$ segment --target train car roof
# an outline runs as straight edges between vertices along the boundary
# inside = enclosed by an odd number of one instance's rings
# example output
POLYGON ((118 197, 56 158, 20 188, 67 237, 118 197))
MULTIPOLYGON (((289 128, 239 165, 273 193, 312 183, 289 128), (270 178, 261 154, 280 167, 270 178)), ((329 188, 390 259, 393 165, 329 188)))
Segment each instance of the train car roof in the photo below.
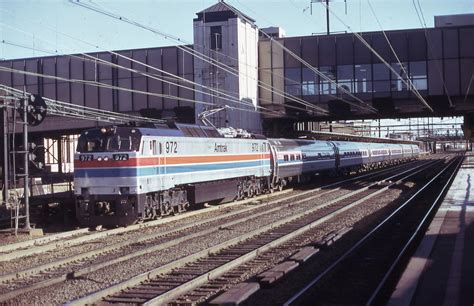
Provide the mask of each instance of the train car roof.
POLYGON ((221 138, 223 137, 215 128, 207 126, 203 126, 191 124, 180 124, 172 122, 167 124, 145 124, 141 125, 137 124, 133 124, 121 126, 122 127, 137 128, 143 135, 154 136, 162 136, 185 137, 193 137, 216 138, 221 138))

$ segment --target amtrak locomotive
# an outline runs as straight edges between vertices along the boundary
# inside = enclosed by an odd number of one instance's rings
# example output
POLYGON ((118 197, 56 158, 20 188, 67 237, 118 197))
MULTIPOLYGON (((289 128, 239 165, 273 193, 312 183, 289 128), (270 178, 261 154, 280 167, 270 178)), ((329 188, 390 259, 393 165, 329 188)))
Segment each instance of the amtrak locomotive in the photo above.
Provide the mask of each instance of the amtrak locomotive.
POLYGON ((420 154, 417 145, 293 139, 272 139, 228 129, 231 135, 211 127, 185 124, 158 125, 138 126, 132 125, 97 128, 84 131, 79 138, 74 164, 74 178, 77 218, 82 225, 125 226, 141 220, 154 218, 182 211, 191 206, 237 200, 283 188, 288 182, 305 178, 323 171, 346 172, 414 159, 420 154))

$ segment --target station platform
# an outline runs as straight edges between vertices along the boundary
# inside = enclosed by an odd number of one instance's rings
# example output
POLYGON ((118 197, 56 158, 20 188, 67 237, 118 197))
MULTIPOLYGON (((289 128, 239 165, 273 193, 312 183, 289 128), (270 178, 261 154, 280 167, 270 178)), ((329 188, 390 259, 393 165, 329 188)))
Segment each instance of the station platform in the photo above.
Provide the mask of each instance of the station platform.
POLYGON ((474 187, 474 152, 467 152, 462 165, 453 182, 447 194, 414 255, 410 260, 397 285, 388 303, 392 306, 407 305, 470 305, 474 305, 474 187))

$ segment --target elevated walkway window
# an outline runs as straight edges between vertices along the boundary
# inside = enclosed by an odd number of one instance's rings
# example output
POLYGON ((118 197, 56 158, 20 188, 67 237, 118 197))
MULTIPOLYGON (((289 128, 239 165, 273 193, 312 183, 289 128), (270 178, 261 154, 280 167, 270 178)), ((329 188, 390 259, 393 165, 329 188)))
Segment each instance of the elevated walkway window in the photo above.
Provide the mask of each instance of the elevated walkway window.
POLYGON ((392 70, 392 75, 391 90, 394 91, 407 91, 408 89, 406 85, 402 80, 403 80, 407 81, 408 77, 405 72, 409 73, 408 72, 408 64, 405 62, 400 63, 396 62, 398 63, 392 63, 391 65, 393 69, 397 72, 399 76, 397 76, 392 70))
POLYGON ((361 93, 372 92, 372 68, 370 64, 361 64, 359 65, 355 65, 355 80, 354 89, 356 93, 361 93))
POLYGON ((382 63, 376 63, 378 64, 373 64, 373 91, 376 92, 390 92, 390 71, 386 65, 382 63))
POLYGON ((354 66, 352 65, 340 65, 338 66, 337 67, 337 76, 338 82, 337 80, 338 85, 344 88, 350 92, 354 92, 353 85, 354 79, 354 75, 353 70, 354 66))
POLYGON ((319 94, 318 81, 319 78, 317 74, 309 68, 304 67, 302 70, 302 95, 304 96, 317 95, 319 94))
POLYGON ((409 73, 414 87, 418 90, 427 90, 427 66, 425 61, 418 61, 414 62, 410 62, 409 65, 410 72, 409 73))
POLYGON ((285 92, 292 95, 299 96, 301 95, 301 69, 299 68, 285 68, 285 92))
MULTIPOLYGON (((336 94, 336 85, 325 79, 321 78, 320 89, 322 95, 329 94, 336 94)), ((335 73, 335 67, 333 66, 321 66, 319 70, 326 76, 330 79, 334 80, 335 81, 336 80, 335 73)))

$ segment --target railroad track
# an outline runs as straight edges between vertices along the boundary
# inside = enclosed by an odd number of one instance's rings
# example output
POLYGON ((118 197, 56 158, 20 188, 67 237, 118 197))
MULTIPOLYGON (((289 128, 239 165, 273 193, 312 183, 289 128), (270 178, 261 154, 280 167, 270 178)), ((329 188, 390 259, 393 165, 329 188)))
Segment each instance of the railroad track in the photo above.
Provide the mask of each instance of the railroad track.
MULTIPOLYGON (((248 207, 220 216, 203 220, 172 229, 166 232, 148 234, 133 240, 132 244, 127 240, 98 249, 65 258, 41 265, 0 276, 0 289, 1 295, 0 302, 9 300, 27 292, 50 286, 71 279, 83 276, 95 271, 148 254, 154 253, 200 237, 210 235, 218 229, 234 227, 238 224, 247 222, 251 219, 255 219, 295 205, 299 201, 304 199, 308 201, 337 192, 339 186, 343 185, 343 181, 322 188, 335 188, 330 190, 322 190, 321 188, 300 193, 296 195, 290 195, 278 200, 255 206, 248 207), (217 222, 217 218, 223 218, 232 219, 240 215, 246 215, 242 218, 212 227, 213 222, 217 222), (198 231, 197 227, 207 225, 208 229, 198 231), (291 201, 283 207, 279 203, 291 201), (276 206, 269 209, 272 205, 276 206)), ((369 179, 391 171, 399 172, 401 168, 405 169, 407 165, 399 168, 386 170, 379 173, 365 175, 361 177, 348 179, 355 182, 358 188, 362 185, 370 186, 369 179), (357 182, 358 179, 365 179, 365 182, 357 182)), ((114 231, 125 232, 125 229, 115 229, 114 231)), ((97 233, 110 235, 110 233, 97 233)), ((348 190, 341 193, 347 194, 348 190)), ((372 184, 377 185, 381 181, 372 184)))
POLYGON ((433 178, 427 182, 413 195, 370 231, 364 235, 345 252, 334 260, 331 264, 286 301, 283 305, 304 305, 310 302, 314 305, 335 304, 379 305, 385 304, 400 268, 410 255, 417 241, 423 234, 432 216, 453 179, 462 162, 462 158, 455 158, 441 169, 432 174, 433 178))
POLYGON ((325 222, 382 193, 394 184, 398 183, 404 175, 412 176, 422 169, 409 169, 410 174, 399 173, 383 180, 391 180, 396 182, 383 184, 375 183, 328 202, 262 227, 220 244, 203 250, 191 255, 182 258, 150 271, 136 276, 131 279, 72 302, 71 304, 95 303, 100 300, 112 303, 133 303, 160 304, 168 302, 178 297, 191 289, 206 283, 211 279, 215 279, 231 270, 255 258, 260 254, 275 248, 325 222))
MULTIPOLYGON (((280 197, 284 198, 287 193, 294 193, 293 189, 287 189, 275 195, 263 195, 253 198, 231 203, 223 204, 218 206, 208 207, 205 210, 191 211, 175 216, 171 216, 166 218, 133 225, 126 227, 96 231, 85 228, 50 235, 43 237, 5 245, 0 245, 0 262, 11 261, 20 258, 39 254, 49 252, 53 250, 81 244, 89 242, 94 240, 106 238, 113 235, 121 235, 130 232, 151 228, 178 220, 210 212, 243 205, 252 202, 267 201, 271 199, 276 201, 280 197)), ((313 191, 318 191, 324 188, 329 188, 341 186, 349 182, 366 178, 372 178, 382 175, 387 171, 394 171, 390 168, 380 170, 374 173, 370 173, 356 176, 340 182, 331 183, 325 186, 313 189, 313 191)), ((401 169, 409 167, 406 163, 398 166, 401 169)))

